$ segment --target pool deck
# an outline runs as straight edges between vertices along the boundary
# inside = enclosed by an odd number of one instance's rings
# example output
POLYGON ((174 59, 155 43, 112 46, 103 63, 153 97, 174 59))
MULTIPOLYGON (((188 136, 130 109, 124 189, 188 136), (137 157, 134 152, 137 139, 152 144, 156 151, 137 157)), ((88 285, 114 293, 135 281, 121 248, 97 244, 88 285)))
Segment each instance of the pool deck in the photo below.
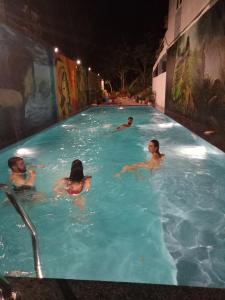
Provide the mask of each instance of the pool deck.
POLYGON ((170 117, 178 122, 182 125, 198 135, 199 136, 218 148, 224 152, 225 152, 225 133, 220 130, 219 129, 219 128, 216 129, 195 121, 193 121, 175 113, 170 111, 166 111, 165 113, 170 117), (206 134, 208 130, 209 133, 212 132, 212 134, 206 134))
POLYGON ((90 281, 51 279, 44 279, 40 280, 27 278, 7 278, 11 284, 14 290, 20 293, 22 297, 22 300, 87 300, 104 300, 102 299, 113 300, 172 300, 220 300, 225 299, 225 289, 204 288, 173 286, 147 284, 125 283, 90 281))

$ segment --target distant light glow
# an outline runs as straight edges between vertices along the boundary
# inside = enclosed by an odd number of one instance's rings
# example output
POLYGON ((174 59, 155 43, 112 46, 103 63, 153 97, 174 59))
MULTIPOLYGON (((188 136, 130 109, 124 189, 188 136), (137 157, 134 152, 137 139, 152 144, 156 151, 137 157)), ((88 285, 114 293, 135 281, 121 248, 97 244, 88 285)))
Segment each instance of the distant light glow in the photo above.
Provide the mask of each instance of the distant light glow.
POLYGON ((158 124, 158 127, 163 128, 169 128, 176 127, 180 127, 181 125, 177 123, 170 122, 168 123, 164 123, 158 124))
POLYGON ((123 110, 125 108, 123 107, 118 107, 118 109, 123 110))
POLYGON ((63 124, 62 127, 65 128, 75 128, 75 125, 69 125, 63 124))
POLYGON ((91 67, 90 68, 89 66, 88 71, 91 71, 91 67))
POLYGON ((206 159, 207 155, 207 150, 205 146, 181 146, 183 147, 178 147, 177 150, 178 153, 184 155, 184 156, 188 156, 189 158, 200 159, 206 159))
POLYGON ((98 72, 97 76, 101 76, 100 75, 98 72))
POLYGON ((79 65, 81 64, 81 60, 79 59, 78 58, 76 62, 78 66, 79 65))
POLYGON ((57 47, 55 47, 54 50, 55 53, 58 53, 59 52, 59 48, 57 47))
POLYGON ((21 148, 16 151, 16 155, 20 156, 24 156, 33 154, 33 151, 27 148, 21 148))
POLYGON ((110 124, 105 124, 101 127, 106 128, 110 128, 114 125, 110 124))

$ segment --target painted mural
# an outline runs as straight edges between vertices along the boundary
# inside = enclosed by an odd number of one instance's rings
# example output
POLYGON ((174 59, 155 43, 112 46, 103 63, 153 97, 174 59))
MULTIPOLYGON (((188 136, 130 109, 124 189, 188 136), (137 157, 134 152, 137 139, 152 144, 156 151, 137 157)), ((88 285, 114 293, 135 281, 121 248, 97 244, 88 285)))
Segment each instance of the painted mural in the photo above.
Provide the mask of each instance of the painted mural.
POLYGON ((0 24, 0 114, 0 147, 20 139, 30 134, 55 122, 56 120, 56 113, 53 74, 53 64, 48 50, 28 38, 4 25, 0 24))
POLYGON ((77 88, 78 102, 79 110, 81 110, 86 107, 89 103, 88 84, 88 71, 82 66, 77 66, 77 70, 76 68, 77 74, 77 88))
POLYGON ((58 113, 59 119, 64 119, 70 116, 78 111, 77 92, 77 84, 76 65, 74 61, 60 54, 55 56, 55 61, 56 83, 57 104, 58 108, 58 113))
POLYGON ((225 133, 225 29, 225 2, 220 0, 208 11, 183 35, 179 39, 168 51, 167 76, 166 110, 175 112, 182 114, 190 119, 198 121, 211 126, 225 133))

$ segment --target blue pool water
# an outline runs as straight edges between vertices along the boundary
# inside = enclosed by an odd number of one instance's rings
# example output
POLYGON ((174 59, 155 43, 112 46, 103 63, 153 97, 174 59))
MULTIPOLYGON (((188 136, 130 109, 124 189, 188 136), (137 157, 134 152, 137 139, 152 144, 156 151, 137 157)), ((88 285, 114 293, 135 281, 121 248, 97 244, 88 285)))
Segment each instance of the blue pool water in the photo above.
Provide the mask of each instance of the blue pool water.
MULTIPOLYGON (((225 154, 201 139, 171 119, 151 108, 143 107, 115 108, 111 107, 102 107, 89 109, 72 118, 0 152, 0 182, 6 182, 8 177, 7 161, 10 156, 21 154, 29 164, 45 164, 46 168, 37 170, 37 190, 44 194, 44 201, 35 201, 19 199, 36 226, 39 235, 41 256, 44 277, 152 283, 225 287, 225 154), (77 158, 83 160, 85 173, 92 176, 92 188, 85 196, 85 206, 82 211, 70 197, 59 198, 53 194, 52 189, 56 180, 69 175, 71 161, 77 158), (166 159, 162 164, 160 170, 154 171, 141 170, 136 173, 126 173, 120 179, 114 176, 124 165, 148 159, 147 142, 154 138, 159 139, 161 146, 161 151, 166 154, 166 159), (134 117, 134 127, 120 132, 112 132, 115 127, 127 120, 130 115, 134 117)), ((31 244, 29 235, 21 220, 6 200, 4 195, 0 193, 0 272, 23 271, 34 277, 31 244)))

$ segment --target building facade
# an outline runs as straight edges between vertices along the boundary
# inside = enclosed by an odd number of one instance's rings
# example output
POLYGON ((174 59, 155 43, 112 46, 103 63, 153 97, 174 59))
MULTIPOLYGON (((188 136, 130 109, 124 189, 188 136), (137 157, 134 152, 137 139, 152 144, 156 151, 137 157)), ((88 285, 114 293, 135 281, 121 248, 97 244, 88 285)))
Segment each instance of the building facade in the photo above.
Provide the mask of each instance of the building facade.
POLYGON ((168 115, 218 147, 225 151, 225 61, 225 0, 170 0, 169 6, 168 23, 168 28, 161 45, 158 57, 153 68, 153 75, 152 86, 155 94, 156 104, 161 109, 168 115))
POLYGON ((217 1, 207 0, 170 0, 169 2, 168 21, 167 30, 160 46, 160 47, 157 59, 153 67, 152 87, 155 94, 156 100, 156 105, 165 111, 166 91, 166 73, 167 52, 177 40, 203 16, 217 1))

